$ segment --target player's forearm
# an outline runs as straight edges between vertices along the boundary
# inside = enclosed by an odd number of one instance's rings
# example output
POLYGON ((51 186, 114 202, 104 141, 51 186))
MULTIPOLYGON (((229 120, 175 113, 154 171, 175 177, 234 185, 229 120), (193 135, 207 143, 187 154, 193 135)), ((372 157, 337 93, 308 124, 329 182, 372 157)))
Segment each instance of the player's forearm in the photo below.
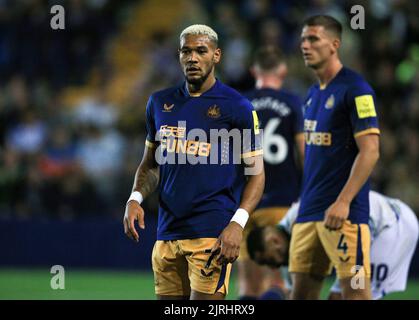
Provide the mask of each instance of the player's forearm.
POLYGON ((154 157, 155 149, 146 146, 143 157, 141 163, 137 169, 135 176, 134 181, 132 192, 139 191, 142 195, 144 199, 150 194, 157 188, 159 180, 159 172, 158 165, 154 157))
POLYGON ((296 143, 298 158, 302 169, 304 166, 304 157, 305 145, 304 134, 302 133, 300 133, 295 136, 295 145, 296 143))
POLYGON ((145 167, 140 165, 137 170, 135 176, 132 192, 139 191, 142 195, 145 198, 153 192, 157 188, 159 180, 159 173, 158 168, 151 168, 145 167))
POLYGON ((340 193, 337 200, 342 202, 351 203, 354 198, 365 183, 371 174, 379 158, 379 152, 378 147, 372 147, 365 150, 360 151, 355 159, 349 178, 344 187, 340 193))
POLYGON ((249 213, 253 212, 260 200, 263 194, 265 183, 265 178, 264 169, 260 174, 251 176, 249 176, 242 195, 242 199, 239 207, 244 209, 249 213))

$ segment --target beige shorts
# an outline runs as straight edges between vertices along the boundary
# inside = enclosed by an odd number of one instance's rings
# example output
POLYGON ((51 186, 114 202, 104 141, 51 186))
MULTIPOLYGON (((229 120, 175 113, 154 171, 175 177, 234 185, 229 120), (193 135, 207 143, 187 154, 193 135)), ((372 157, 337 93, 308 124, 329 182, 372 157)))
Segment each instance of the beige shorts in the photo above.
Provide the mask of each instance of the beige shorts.
POLYGON ((155 243, 152 254, 152 264, 155 282, 155 291, 157 295, 186 296, 190 295, 191 289, 198 292, 209 294, 213 294, 217 292, 227 295, 228 291, 228 286, 231 269, 231 264, 223 265, 216 264, 215 255, 211 255, 210 251, 218 238, 200 238, 194 239, 163 241, 159 240, 155 243))
POLYGON ((353 224, 347 219, 342 228, 338 230, 333 231, 326 229, 323 221, 313 222, 297 223, 293 225, 290 247, 290 251, 289 272, 309 273, 314 275, 325 276, 330 274, 333 266, 335 267, 338 279, 352 277, 360 271, 361 269, 365 276, 370 277, 370 232, 368 224, 353 224))

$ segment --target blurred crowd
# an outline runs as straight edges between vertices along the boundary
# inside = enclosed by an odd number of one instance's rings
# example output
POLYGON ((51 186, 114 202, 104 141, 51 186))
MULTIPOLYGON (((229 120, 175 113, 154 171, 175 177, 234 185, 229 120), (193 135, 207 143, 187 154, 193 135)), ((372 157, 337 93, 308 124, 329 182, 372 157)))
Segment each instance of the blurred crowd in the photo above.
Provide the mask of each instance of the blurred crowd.
MULTIPOLYGON (((419 212, 419 198, 416 193, 419 189, 419 72, 419 12, 414 0, 352 1, 310 0, 245 0, 241 1, 209 0, 194 1, 189 14, 178 29, 171 32, 156 30, 146 48, 141 76, 131 80, 135 88, 124 105, 116 105, 107 93, 107 83, 113 72, 109 67, 109 42, 118 36, 122 24, 130 23, 127 12, 135 1, 87 0, 61 1, 66 10, 66 30, 60 33, 49 28, 49 9, 52 4, 43 0, 9 1, 5 0, 0 3, 0 217, 38 217, 70 219, 96 215, 121 217, 125 202, 130 192, 136 167, 141 159, 145 137, 144 113, 145 103, 151 92, 178 83, 183 79, 176 55, 179 32, 190 23, 208 23, 218 32, 223 55, 217 74, 219 79, 241 91, 249 90, 254 83, 249 72, 252 55, 257 47, 266 44, 276 44, 284 53, 288 66, 285 88, 303 96, 314 80, 310 71, 305 68, 299 50, 299 39, 302 19, 313 14, 329 14, 339 19, 345 27, 341 55, 345 64, 363 74, 376 91, 381 131, 381 157, 373 175, 373 187, 387 195, 402 199, 419 212), (92 70, 99 70, 99 79, 90 93, 72 105, 66 103, 62 95, 68 86, 85 86, 92 70), (350 30, 350 7, 359 3, 365 7, 365 30, 350 30)), ((146 210, 156 212, 156 196, 145 202, 146 210)))
POLYGON ((65 105, 61 94, 68 86, 82 86, 87 83, 90 69, 96 66, 102 70, 106 70, 106 47, 109 40, 117 33, 123 11, 130 1, 93 0, 89 1, 78 0, 58 1, 29 0, 25 1, 0 1, 0 213, 0 217, 58 217, 69 219, 79 216, 112 213, 112 206, 121 200, 117 196, 117 176, 121 173, 126 138, 118 129, 118 109, 104 99, 104 91, 100 82, 93 96, 82 99, 76 106, 65 105), (51 30, 50 25, 50 7, 60 3, 65 9, 65 30, 51 30))

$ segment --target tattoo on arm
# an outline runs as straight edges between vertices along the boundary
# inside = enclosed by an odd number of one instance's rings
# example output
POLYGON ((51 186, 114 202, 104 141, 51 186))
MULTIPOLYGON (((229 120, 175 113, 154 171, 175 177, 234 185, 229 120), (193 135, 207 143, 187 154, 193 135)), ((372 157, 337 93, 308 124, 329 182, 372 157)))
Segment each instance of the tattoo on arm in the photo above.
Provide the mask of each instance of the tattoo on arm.
POLYGON ((153 192, 157 188, 159 181, 159 170, 157 162, 155 160, 154 155, 155 149, 146 146, 144 153, 143 159, 136 172, 135 177, 134 183, 132 191, 140 191, 144 198, 145 198, 153 192))

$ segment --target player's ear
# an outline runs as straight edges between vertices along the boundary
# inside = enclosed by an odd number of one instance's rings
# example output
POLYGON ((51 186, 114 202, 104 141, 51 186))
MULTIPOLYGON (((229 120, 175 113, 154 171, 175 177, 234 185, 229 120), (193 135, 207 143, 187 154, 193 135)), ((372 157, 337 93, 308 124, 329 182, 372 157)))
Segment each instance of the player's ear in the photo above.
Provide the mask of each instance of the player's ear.
POLYGON ((221 50, 220 48, 216 48, 214 52, 213 58, 213 62, 215 63, 219 63, 219 62, 221 58, 221 50))
POLYGON ((341 44, 341 41, 337 38, 335 38, 332 42, 332 48, 333 52, 332 53, 338 52, 336 51, 340 48, 341 44))
POLYGON ((180 57, 182 57, 181 53, 181 49, 180 47, 177 51, 178 55, 178 59, 181 64, 182 62, 182 58, 180 57))

